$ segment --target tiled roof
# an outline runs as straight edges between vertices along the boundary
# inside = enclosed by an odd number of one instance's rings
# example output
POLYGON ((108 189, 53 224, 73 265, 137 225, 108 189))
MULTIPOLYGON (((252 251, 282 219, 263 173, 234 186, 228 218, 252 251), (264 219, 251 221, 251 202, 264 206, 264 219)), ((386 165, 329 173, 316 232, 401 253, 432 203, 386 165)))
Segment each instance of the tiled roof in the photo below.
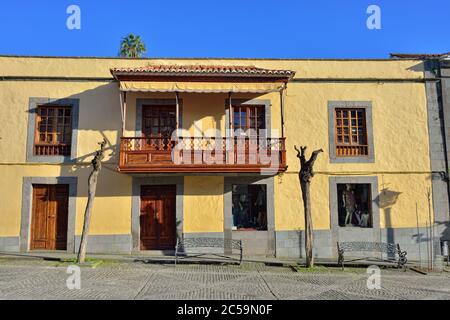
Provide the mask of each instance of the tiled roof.
POLYGON ((115 68, 111 69, 111 73, 115 76, 122 75, 175 75, 198 76, 222 76, 251 77, 265 77, 290 78, 295 75, 295 71, 285 70, 275 70, 259 68, 252 66, 219 66, 197 65, 151 65, 146 67, 134 68, 115 68))
POLYGON ((450 56, 450 51, 449 53, 437 54, 409 54, 395 53, 391 53, 391 57, 393 58, 408 59, 436 59, 443 58, 447 56, 450 56))

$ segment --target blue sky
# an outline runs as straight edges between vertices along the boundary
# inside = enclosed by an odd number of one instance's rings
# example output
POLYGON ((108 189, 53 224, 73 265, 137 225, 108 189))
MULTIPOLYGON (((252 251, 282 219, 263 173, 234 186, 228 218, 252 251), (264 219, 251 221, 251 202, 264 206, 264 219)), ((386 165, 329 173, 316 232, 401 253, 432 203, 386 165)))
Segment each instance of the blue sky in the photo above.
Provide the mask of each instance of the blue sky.
POLYGON ((387 58, 390 52, 440 53, 450 51, 450 0, 371 0, 286 0, 282 1, 268 0, 167 0, 163 1, 141 0, 120 1, 116 0, 29 0, 1 1, 0 8, 0 27, 1 33, 0 54, 27 55, 102 56, 117 56, 121 37, 130 32, 141 35, 148 48, 147 57, 246 57, 269 58, 387 58), (382 30, 370 30, 366 27, 367 7, 375 3, 381 8, 382 30), (66 8, 73 4, 81 7, 81 30, 68 30, 66 26, 66 8))

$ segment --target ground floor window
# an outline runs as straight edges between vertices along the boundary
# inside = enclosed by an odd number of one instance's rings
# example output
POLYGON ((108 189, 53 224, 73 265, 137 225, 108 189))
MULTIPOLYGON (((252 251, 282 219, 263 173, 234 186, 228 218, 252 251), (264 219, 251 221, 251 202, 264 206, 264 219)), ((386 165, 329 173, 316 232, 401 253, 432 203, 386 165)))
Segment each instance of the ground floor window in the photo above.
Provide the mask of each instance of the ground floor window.
POLYGON ((232 185, 232 203, 233 225, 233 230, 267 230, 267 198, 266 185, 232 185))
POLYGON ((372 228, 373 224, 371 202, 372 195, 371 194, 371 184, 349 184, 337 184, 338 204, 338 209, 339 227, 349 227, 372 228))

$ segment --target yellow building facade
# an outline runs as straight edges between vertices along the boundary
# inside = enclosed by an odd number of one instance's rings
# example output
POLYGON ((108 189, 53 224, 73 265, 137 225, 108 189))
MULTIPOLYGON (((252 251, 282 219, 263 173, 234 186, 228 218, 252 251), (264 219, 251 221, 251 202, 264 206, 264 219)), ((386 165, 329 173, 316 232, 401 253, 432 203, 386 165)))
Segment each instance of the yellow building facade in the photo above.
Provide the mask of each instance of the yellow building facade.
POLYGON ((311 197, 316 257, 336 258, 336 242, 365 240, 398 243, 413 257, 417 256, 421 242, 417 237, 430 223, 448 221, 448 202, 443 195, 446 184, 432 167, 431 155, 434 138, 429 126, 438 121, 432 112, 424 64, 418 60, 341 60, 145 59, 20 57, 0 57, 0 195, 0 251, 25 252, 36 250, 64 250, 74 253, 78 247, 88 193, 87 180, 91 170, 90 162, 101 141, 106 138, 106 152, 99 178, 91 223, 88 251, 103 253, 125 253, 172 250, 177 237, 214 237, 243 240, 244 254, 295 258, 303 255, 304 220, 299 178, 299 163, 294 146, 308 146, 307 153, 321 148, 325 151, 317 158, 311 188, 311 197), (238 128, 266 130, 265 134, 256 133, 256 141, 265 143, 253 152, 250 146, 251 135, 237 132, 238 128), (173 150, 179 143, 184 164, 175 164, 173 150), (263 165, 259 155, 264 149, 276 166, 263 165), (233 146, 223 152, 216 148, 229 142, 233 146), (177 137, 164 135, 176 128, 181 132, 177 137), (242 153, 237 141, 242 138, 242 153), (249 158, 256 152, 254 163, 249 158))

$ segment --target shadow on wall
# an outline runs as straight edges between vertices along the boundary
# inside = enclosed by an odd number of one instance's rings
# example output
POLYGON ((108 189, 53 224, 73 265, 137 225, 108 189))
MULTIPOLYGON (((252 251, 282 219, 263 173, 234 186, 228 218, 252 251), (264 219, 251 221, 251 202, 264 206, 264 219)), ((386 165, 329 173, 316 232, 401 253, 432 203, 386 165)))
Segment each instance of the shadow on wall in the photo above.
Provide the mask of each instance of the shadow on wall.
POLYGON ((395 243, 395 232, 392 226, 392 209, 397 202, 401 192, 394 191, 389 189, 388 187, 384 187, 379 194, 375 201, 378 206, 383 212, 385 224, 385 228, 387 232, 387 243, 395 243))
MULTIPOLYGON (((105 139, 107 140, 105 157, 98 181, 97 197, 106 197, 130 196, 131 192, 131 182, 132 176, 128 174, 121 174, 117 169, 119 160, 120 146, 120 139, 122 127, 121 112, 119 94, 117 83, 112 82, 107 84, 102 84, 92 89, 86 90, 79 93, 61 98, 61 100, 68 99, 77 99, 80 101, 79 106, 79 115, 77 139, 77 152, 79 156, 73 162, 61 166, 59 176, 77 176, 79 179, 77 194, 81 197, 87 197, 87 183, 88 177, 92 169, 90 163, 97 149, 99 148, 98 143, 105 139)), ((256 98, 259 95, 246 95, 245 99, 241 97, 236 97, 236 99, 247 100, 256 98)), ((216 127, 220 128, 221 115, 214 119, 216 127)), ((225 100, 228 97, 224 95, 220 100, 223 108, 225 100)), ((29 110, 34 113, 37 110, 29 110)), ((130 125, 129 121, 126 125, 130 125)))
POLYGON ((425 63, 423 62, 421 62, 411 67, 407 68, 408 71, 418 72, 423 73, 425 69, 425 63))
MULTIPOLYGON (((121 123, 120 102, 118 92, 117 83, 111 82, 111 83, 100 85, 92 89, 86 90, 79 93, 61 98, 61 100, 70 99, 77 99, 80 101, 77 131, 77 153, 83 152, 83 149, 89 149, 90 152, 77 157, 74 161, 63 165, 60 170, 59 176, 77 176, 79 179, 78 196, 87 197, 87 183, 88 177, 92 169, 90 163, 96 151, 99 147, 98 143, 105 139, 107 142, 105 155, 106 161, 103 162, 102 170, 100 173, 97 195, 100 197, 129 196, 130 192, 127 188, 122 187, 114 188, 109 187, 110 184, 115 184, 119 183, 125 179, 130 178, 117 172, 119 154, 121 123)), ((36 112, 36 109, 25 112, 36 112)), ((51 103, 54 105, 57 101, 51 103)))

